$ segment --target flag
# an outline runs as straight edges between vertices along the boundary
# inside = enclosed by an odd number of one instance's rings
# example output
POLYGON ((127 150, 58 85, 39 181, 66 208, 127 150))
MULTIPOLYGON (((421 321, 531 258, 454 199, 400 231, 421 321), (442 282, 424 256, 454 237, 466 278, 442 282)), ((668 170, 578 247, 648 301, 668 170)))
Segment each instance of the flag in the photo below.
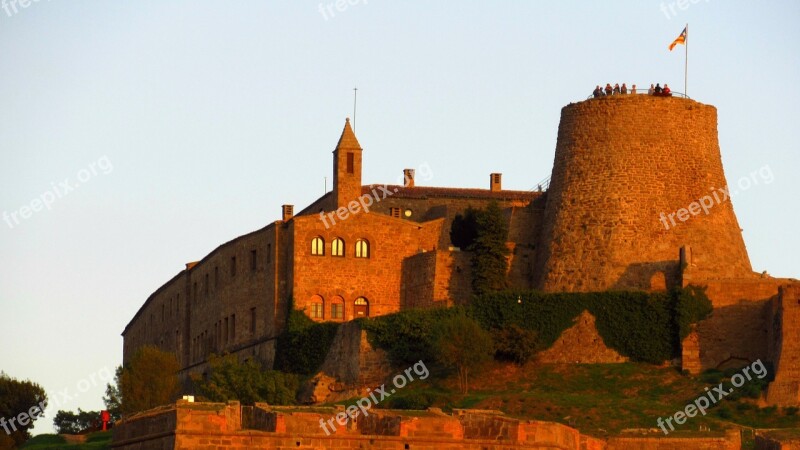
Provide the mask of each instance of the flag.
POLYGON ((674 47, 678 44, 681 44, 686 45, 687 33, 687 28, 684 28, 684 29, 681 33, 669 46, 669 50, 672 51, 674 47))

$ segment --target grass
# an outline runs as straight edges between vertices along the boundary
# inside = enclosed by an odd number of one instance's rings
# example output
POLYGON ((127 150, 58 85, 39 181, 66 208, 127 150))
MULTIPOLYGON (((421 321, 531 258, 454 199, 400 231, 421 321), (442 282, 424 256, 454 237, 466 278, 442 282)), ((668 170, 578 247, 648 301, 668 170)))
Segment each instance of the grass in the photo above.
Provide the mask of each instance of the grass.
MULTIPOLYGON (((708 377, 694 377, 682 374, 673 368, 663 368, 647 364, 631 363, 618 364, 540 365, 531 363, 523 367, 493 361, 471 378, 469 395, 459 393, 457 376, 438 373, 423 381, 415 381, 382 403, 377 407, 423 409, 428 406, 440 407, 447 412, 455 408, 497 409, 512 417, 559 422, 572 426, 587 434, 598 436, 615 435, 627 429, 657 429, 657 419, 671 416, 705 393, 705 388, 717 386, 708 382, 708 377)), ((676 425, 676 431, 696 432, 702 428, 720 432, 734 424, 756 428, 800 428, 800 416, 795 409, 759 408, 756 400, 741 396, 732 400, 725 400, 708 410, 707 415, 690 418, 684 425, 676 425)))
POLYGON ((67 444, 65 439, 62 436, 54 434, 45 434, 36 436, 27 441, 21 448, 28 450, 96 450, 109 449, 111 444, 112 432, 110 431, 100 432, 88 434, 86 443, 80 444, 67 444))

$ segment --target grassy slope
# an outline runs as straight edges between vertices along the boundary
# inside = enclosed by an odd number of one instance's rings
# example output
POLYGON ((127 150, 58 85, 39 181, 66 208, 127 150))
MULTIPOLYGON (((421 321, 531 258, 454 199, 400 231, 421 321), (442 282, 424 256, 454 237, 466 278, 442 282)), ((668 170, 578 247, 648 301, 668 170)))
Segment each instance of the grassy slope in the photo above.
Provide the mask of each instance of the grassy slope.
POLYGON ((109 449, 111 441, 111 430, 104 432, 98 432, 88 435, 86 444, 67 444, 63 437, 53 434, 46 434, 36 436, 26 442, 22 449, 31 450, 94 450, 109 449))
MULTIPOLYGON (((433 374, 426 380, 413 382, 383 403, 379 407, 412 407, 428 403, 446 410, 453 408, 497 409, 513 417, 560 422, 573 426, 588 434, 604 436, 632 428, 657 428, 656 419, 670 417, 705 392, 704 387, 716 386, 696 378, 684 375, 671 368, 661 368, 646 364, 548 365, 527 364, 524 368, 509 364, 493 363, 471 377, 470 394, 464 395, 459 393, 456 377, 449 376, 435 380, 433 374)), ((720 431, 731 423, 760 428, 800 428, 800 415, 791 410, 757 407, 754 400, 743 399, 735 401, 726 401, 720 406, 709 410, 708 415, 691 418, 684 425, 676 427, 677 431, 698 431, 701 426, 720 431)))

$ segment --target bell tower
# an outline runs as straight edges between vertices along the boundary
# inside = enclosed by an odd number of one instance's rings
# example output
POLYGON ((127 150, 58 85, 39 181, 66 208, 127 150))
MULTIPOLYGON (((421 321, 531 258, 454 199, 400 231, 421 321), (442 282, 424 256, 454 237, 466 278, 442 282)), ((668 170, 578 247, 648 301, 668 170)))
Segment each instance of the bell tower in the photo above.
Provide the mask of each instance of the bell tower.
POLYGON ((333 193, 335 197, 335 209, 347 205, 347 203, 357 198, 361 195, 362 149, 357 139, 351 126, 349 118, 347 118, 341 136, 333 153, 334 166, 333 193))

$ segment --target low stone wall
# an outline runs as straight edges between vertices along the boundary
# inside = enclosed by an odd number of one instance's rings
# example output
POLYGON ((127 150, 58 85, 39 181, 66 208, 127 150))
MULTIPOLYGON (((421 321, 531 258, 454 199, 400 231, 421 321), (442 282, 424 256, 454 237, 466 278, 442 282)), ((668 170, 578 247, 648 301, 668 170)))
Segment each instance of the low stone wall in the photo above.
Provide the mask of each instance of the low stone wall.
POLYGON ((723 450, 741 450, 741 438, 739 430, 731 430, 721 435, 704 437, 673 437, 669 436, 649 437, 638 436, 622 437, 612 437, 608 441, 606 450, 723 450))
POLYGON ((120 450, 209 450, 258 448, 271 449, 343 449, 356 448, 434 450, 499 450, 522 449, 575 450, 739 450, 740 444, 738 432, 698 438, 648 437, 613 437, 607 441, 583 435, 578 431, 562 424, 509 418, 497 411, 455 410, 451 416, 435 409, 424 411, 408 411, 374 410, 367 416, 350 419, 342 427, 334 420, 340 408, 271 407, 265 404, 241 408, 238 402, 221 403, 189 403, 182 400, 176 404, 159 408, 130 417, 119 423, 113 430, 112 448, 120 450), (320 423, 327 423, 325 430, 320 423))
POLYGON ((755 450, 800 450, 800 434, 793 432, 794 436, 782 436, 783 433, 779 432, 775 433, 771 432, 761 432, 756 434, 755 439, 755 450))

